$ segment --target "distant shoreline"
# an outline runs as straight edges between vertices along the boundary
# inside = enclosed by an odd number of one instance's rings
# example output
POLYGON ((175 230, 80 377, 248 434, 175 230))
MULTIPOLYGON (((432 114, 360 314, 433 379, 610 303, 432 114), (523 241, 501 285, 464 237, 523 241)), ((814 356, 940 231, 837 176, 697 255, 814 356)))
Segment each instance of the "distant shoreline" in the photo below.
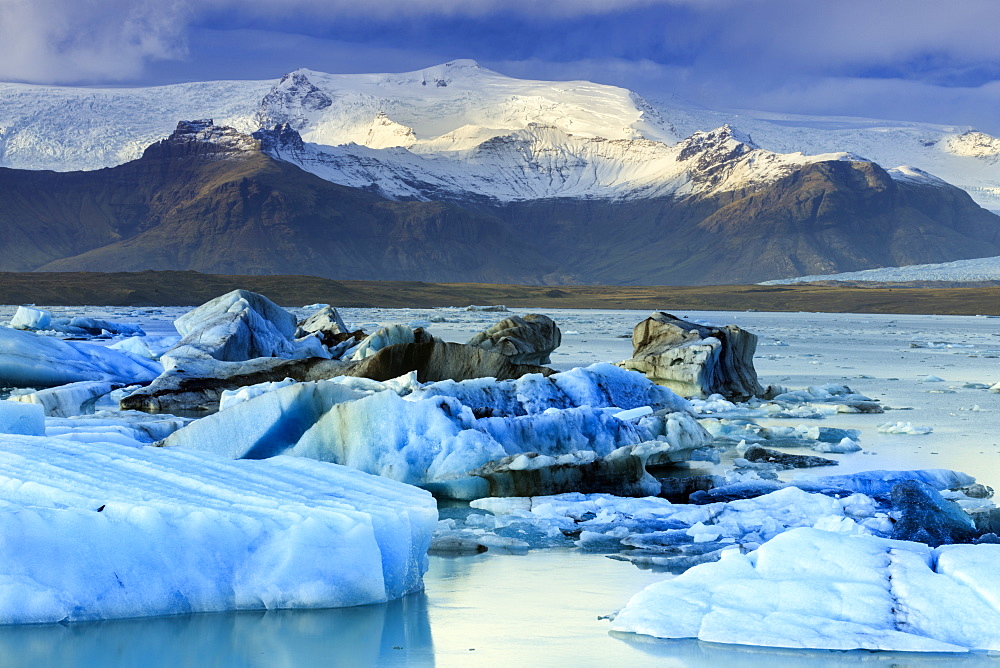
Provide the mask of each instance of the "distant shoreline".
POLYGON ((358 281, 341 281, 308 276, 246 276, 206 274, 190 271, 150 271, 113 273, 39 272, 16 273, 0 272, 0 304, 136 306, 194 306, 238 287, 262 293, 285 307, 321 302, 343 307, 409 307, 418 308, 501 304, 512 307, 618 309, 806 311, 852 313, 972 315, 1000 315, 1000 285, 966 287, 936 286, 932 284, 860 284, 836 285, 827 283, 768 285, 678 286, 537 286, 490 284, 358 281))

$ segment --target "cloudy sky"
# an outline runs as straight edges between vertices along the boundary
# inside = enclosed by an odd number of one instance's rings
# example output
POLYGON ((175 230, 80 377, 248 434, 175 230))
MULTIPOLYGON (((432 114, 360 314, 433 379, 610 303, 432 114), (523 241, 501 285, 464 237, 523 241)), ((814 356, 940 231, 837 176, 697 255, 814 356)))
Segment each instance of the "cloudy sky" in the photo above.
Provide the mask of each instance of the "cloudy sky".
POLYGON ((226 78, 267 79, 301 66, 329 72, 408 71, 458 58, 474 58, 487 67, 512 76, 545 79, 584 79, 625 86, 657 101, 675 96, 710 107, 867 116, 967 125, 1000 135, 1000 0, 711 0, 125 0, 0 0, 0 80, 40 83, 139 85, 226 78))

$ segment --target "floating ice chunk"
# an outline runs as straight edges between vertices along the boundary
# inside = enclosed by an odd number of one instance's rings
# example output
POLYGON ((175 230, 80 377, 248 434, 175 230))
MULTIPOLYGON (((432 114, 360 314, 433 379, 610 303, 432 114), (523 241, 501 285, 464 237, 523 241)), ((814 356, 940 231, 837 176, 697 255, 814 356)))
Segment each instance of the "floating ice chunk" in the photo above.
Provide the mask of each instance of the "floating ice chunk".
POLYGON ((0 327, 0 386, 17 387, 52 387, 80 381, 133 382, 149 382, 163 371, 159 363, 129 353, 87 343, 66 341, 29 332, 0 327))
POLYGON ((290 359, 313 357, 329 358, 329 353, 315 336, 307 336, 302 339, 293 339, 296 329, 295 317, 261 295, 243 290, 235 290, 212 300, 175 320, 175 328, 184 338, 161 356, 165 369, 170 370, 181 365, 189 366, 199 361, 203 364, 218 361, 240 362, 263 357, 276 357, 290 359))
POLYGON ((23 330, 43 330, 49 327, 52 319, 51 313, 47 310, 39 309, 23 306, 19 306, 10 321, 9 325, 11 328, 23 330))
POLYGON ((721 537, 722 533, 717 527, 710 527, 701 522, 697 522, 687 530, 687 534, 692 537, 695 543, 716 541, 721 537))
POLYGON ((469 305, 463 310, 471 312, 507 312, 510 310, 504 305, 469 305))
POLYGON ((138 447, 151 444, 156 441, 163 439, 184 426, 191 423, 194 419, 166 414, 152 414, 135 411, 119 411, 99 411, 91 415, 74 416, 69 418, 46 418, 44 435, 63 439, 90 443, 109 442, 138 447))
POLYGON ((920 380, 920 382, 927 383, 931 383, 944 382, 944 379, 934 375, 927 375, 920 380))
POLYGON ((690 403, 666 388, 652 383, 641 374, 629 371, 608 363, 598 363, 585 367, 579 367, 546 377, 539 374, 529 374, 515 380, 497 381, 491 377, 457 382, 448 380, 425 385, 417 394, 428 396, 453 396, 479 414, 504 415, 512 416, 539 413, 550 408, 591 407, 615 407, 626 410, 645 407, 674 412, 690 412, 690 403))
POLYGON ((858 429, 842 429, 826 427, 800 425, 796 428, 796 432, 800 434, 805 438, 833 444, 839 443, 844 439, 858 439, 861 433, 858 429))
POLYGON ((800 527, 774 538, 749 555, 727 551, 719 562, 696 566, 674 579, 654 584, 634 596, 613 622, 612 629, 664 638, 696 638, 712 642, 797 648, 953 652, 1000 649, 1000 613, 994 601, 1000 600, 1000 545, 954 545, 931 549, 921 544, 800 527))
POLYGON ((9 434, 35 435, 40 436, 45 435, 45 413, 41 405, 11 401, 0 401, 0 433, 9 434))
POLYGON ((234 458, 259 459, 281 454, 297 443, 306 432, 336 403, 358 399, 367 395, 344 384, 331 381, 317 381, 290 384, 274 391, 262 393, 248 400, 231 405, 225 410, 201 419, 172 435, 166 440, 165 445, 212 452, 234 458))
MULTIPOLYGON (((840 499, 789 487, 757 498, 701 506, 671 503, 663 498, 626 498, 604 494, 566 494, 525 498, 485 498, 471 501, 472 507, 493 512, 498 516, 498 524, 510 517, 520 522, 531 523, 540 531, 553 527, 566 531, 587 531, 607 536, 612 530, 624 545, 669 552, 681 543, 721 541, 731 543, 760 543, 795 527, 810 527, 821 521, 839 526, 842 519, 847 518, 858 524, 844 523, 843 527, 857 533, 868 533, 877 529, 862 523, 878 515, 879 506, 867 496, 856 494, 840 499)), ((592 540, 607 542, 595 535, 592 540)))
POLYGON ((890 434, 917 435, 929 434, 933 431, 932 427, 926 426, 916 426, 909 422, 900 422, 895 423, 889 422, 880 425, 876 428, 879 433, 890 434))
POLYGON ((145 332, 140 326, 132 324, 115 322, 93 318, 76 316, 66 321, 66 328, 70 331, 81 330, 91 336, 144 336, 145 332))
POLYGON ((221 315, 227 313, 237 313, 250 309, 271 324, 272 328, 286 338, 293 336, 296 328, 296 320, 294 316, 263 296, 246 290, 234 290, 211 300, 181 316, 174 321, 175 328, 181 336, 185 337, 221 315))
POLYGON ((362 340, 355 350, 351 358, 353 360, 360 360, 372 356, 383 348, 397 344, 413 343, 415 339, 414 329, 404 324, 393 324, 382 328, 362 340))
POLYGON ((467 345, 479 347, 505 355, 512 363, 542 365, 551 363, 550 355, 561 344, 561 333, 555 322, 549 317, 538 314, 527 314, 523 316, 511 316, 478 333, 467 341, 467 345))
POLYGON ((221 411, 265 393, 277 390, 297 382, 290 378, 286 378, 281 381, 266 382, 253 385, 245 386, 235 390, 224 390, 220 397, 219 410, 221 411))
POLYGON ((49 438, 0 436, 0 585, 0 624, 42 623, 230 610, 350 606, 386 601, 421 589, 426 553, 437 518, 434 500, 424 491, 343 467, 304 459, 280 457, 266 461, 229 461, 209 454, 150 448, 134 449, 105 443, 95 446, 49 438))
POLYGON ((14 401, 41 405, 46 416, 53 417, 67 417, 94 412, 96 401, 109 393, 116 387, 110 383, 98 381, 82 381, 10 397, 9 401, 14 401))
POLYGON ((815 445, 812 449, 818 452, 843 454, 857 452, 862 450, 861 446, 850 438, 845 437, 837 443, 820 442, 815 445))
POLYGON ((138 356, 153 360, 157 360, 168 350, 179 342, 180 337, 176 336, 134 336, 112 343, 108 348, 125 351, 138 356))
POLYGON ((944 544, 972 542, 978 536, 973 519, 956 504, 947 500, 936 490, 925 483, 915 480, 906 480, 894 486, 891 492, 891 499, 896 522, 893 527, 892 538, 925 543, 934 547, 944 544))
POLYGON ((641 407, 620 411, 613 414, 614 418, 625 421, 635 419, 654 413, 653 409, 649 406, 643 406, 641 407))
POLYGON ((1000 393, 1000 382, 997 382, 997 383, 991 386, 990 385, 989 391, 992 393, 1000 393))
POLYGON ((946 469, 924 469, 922 470, 904 470, 900 471, 878 470, 860 472, 852 474, 817 477, 803 476, 794 480, 791 484, 802 485, 826 485, 833 488, 858 492, 869 496, 887 498, 895 485, 906 480, 919 480, 938 490, 956 489, 974 484, 975 478, 967 474, 946 469))

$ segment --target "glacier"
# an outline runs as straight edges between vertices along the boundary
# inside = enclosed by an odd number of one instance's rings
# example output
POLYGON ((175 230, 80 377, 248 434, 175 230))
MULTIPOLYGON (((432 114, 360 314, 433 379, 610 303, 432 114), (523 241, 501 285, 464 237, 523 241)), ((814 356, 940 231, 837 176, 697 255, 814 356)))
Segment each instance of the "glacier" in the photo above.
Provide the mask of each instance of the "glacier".
POLYGON ((420 590, 427 565, 426 553, 437 518, 436 502, 424 491, 344 467, 300 458, 278 457, 266 461, 230 460, 200 452, 129 447, 106 442, 91 444, 44 437, 0 435, 0 624, 46 623, 229 610, 354 606, 390 600, 420 590))
POLYGON ((734 171, 730 183, 747 185, 806 162, 863 156, 893 170, 893 178, 934 180, 927 172, 965 189, 982 206, 1000 210, 1000 140, 970 128, 867 119, 814 117, 746 111, 712 111, 677 102, 651 102, 626 89, 583 81, 557 82, 519 80, 489 70, 470 60, 458 60, 408 73, 336 75, 300 68, 275 81, 217 81, 144 88, 95 89, 0 83, 1 166, 32 169, 97 169, 139 158, 144 147, 170 134, 178 120, 209 117, 244 134, 281 125, 302 135, 298 143, 271 142, 272 154, 343 185, 378 190, 393 199, 480 195, 503 201, 558 196, 572 197, 639 198, 682 192, 692 185, 676 162, 682 138, 687 144, 728 125, 755 150, 753 159, 734 171))

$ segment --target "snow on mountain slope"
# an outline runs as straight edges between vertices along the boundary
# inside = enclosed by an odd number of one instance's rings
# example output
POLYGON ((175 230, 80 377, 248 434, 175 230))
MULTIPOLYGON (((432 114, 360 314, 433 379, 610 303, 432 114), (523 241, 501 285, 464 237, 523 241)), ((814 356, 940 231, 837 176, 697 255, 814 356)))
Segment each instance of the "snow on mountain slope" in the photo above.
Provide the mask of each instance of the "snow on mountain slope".
POLYGON ((893 172, 895 178, 914 178, 914 174, 929 173, 964 188, 986 208, 1000 209, 1000 140, 962 128, 864 119, 811 117, 753 112, 720 112, 694 108, 675 101, 658 109, 627 89, 581 81, 551 82, 514 79, 483 68, 473 61, 460 60, 409 73, 333 75, 300 68, 276 81, 208 82, 148 88, 93 89, 0 84, 0 166, 66 171, 111 166, 138 157, 146 145, 169 135, 178 121, 205 118, 245 133, 286 124, 301 135, 305 146, 271 151, 322 177, 338 183, 377 190, 390 197, 425 199, 440 196, 483 196, 506 201, 546 197, 634 198, 740 188, 776 178, 798 163, 862 156, 886 167, 913 165, 909 171, 893 172), (678 159, 691 153, 700 133, 711 138, 726 123, 754 138, 745 145, 761 147, 709 178, 707 163, 694 170, 706 173, 691 178, 692 164, 678 159))
MULTIPOLYGON (((302 69, 285 76, 263 100, 260 118, 262 127, 286 123, 301 133, 305 141, 334 146, 352 141, 374 148, 406 146, 419 150, 418 145, 468 126, 493 129, 496 134, 472 133, 465 142, 459 140, 461 133, 452 138, 452 150, 470 149, 487 138, 526 128, 531 124, 551 126, 578 137, 617 139, 644 138, 672 143, 680 139, 647 103, 626 89, 580 81, 552 82, 514 79, 484 68, 470 60, 459 60, 418 71, 399 74, 333 75, 302 69), (375 118, 384 118, 368 139, 375 118)), ((440 144, 434 143, 427 150, 440 150, 440 144)))
POLYGON ((967 127, 849 117, 826 117, 751 111, 718 111, 692 107, 671 99, 666 103, 653 102, 681 135, 709 127, 730 124, 749 134, 760 147, 776 152, 801 151, 807 154, 840 151, 854 153, 888 168, 900 165, 913 165, 967 191, 982 207, 1000 211, 1000 139, 967 127))
POLYGON ((88 170, 117 165, 139 157, 147 146, 170 135, 179 121, 210 117, 220 124, 245 132, 257 130, 256 113, 260 100, 272 86, 274 82, 217 81, 147 88, 119 88, 107 89, 56 87, 0 83, 0 166, 29 169, 49 169, 59 171, 88 170))
POLYGON ((138 157, 146 145, 169 135, 178 121, 205 117, 246 132, 287 122, 308 141, 334 146, 352 142, 373 148, 411 145, 452 133, 445 141, 454 150, 467 150, 492 137, 527 128, 531 123, 549 125, 578 136, 612 139, 645 138, 672 143, 679 138, 645 101, 625 89, 586 82, 549 82, 512 79, 478 66, 474 61, 455 61, 416 72, 397 74, 332 75, 302 69, 286 75, 279 81, 230 81, 183 84, 158 87, 101 89, 0 84, 0 166, 63 171, 111 166, 138 157))
POLYGON ((1000 257, 987 257, 934 264, 913 265, 900 267, 889 267, 860 271, 826 275, 816 275, 769 281, 761 284, 771 285, 821 281, 856 281, 889 282, 932 281, 967 282, 1000 281, 1000 257))
POLYGON ((379 150, 357 145, 332 147, 302 142, 294 132, 277 130, 260 132, 266 152, 334 183, 375 191, 391 199, 427 199, 444 196, 514 201, 554 197, 629 198, 707 194, 757 186, 776 180, 801 165, 824 160, 846 160, 854 157, 843 153, 808 156, 798 153, 780 155, 759 149, 747 137, 728 127, 694 135, 672 146, 645 139, 609 139, 570 135, 558 128, 531 124, 525 129, 495 137, 468 149, 434 152, 418 152, 400 147, 379 150))

